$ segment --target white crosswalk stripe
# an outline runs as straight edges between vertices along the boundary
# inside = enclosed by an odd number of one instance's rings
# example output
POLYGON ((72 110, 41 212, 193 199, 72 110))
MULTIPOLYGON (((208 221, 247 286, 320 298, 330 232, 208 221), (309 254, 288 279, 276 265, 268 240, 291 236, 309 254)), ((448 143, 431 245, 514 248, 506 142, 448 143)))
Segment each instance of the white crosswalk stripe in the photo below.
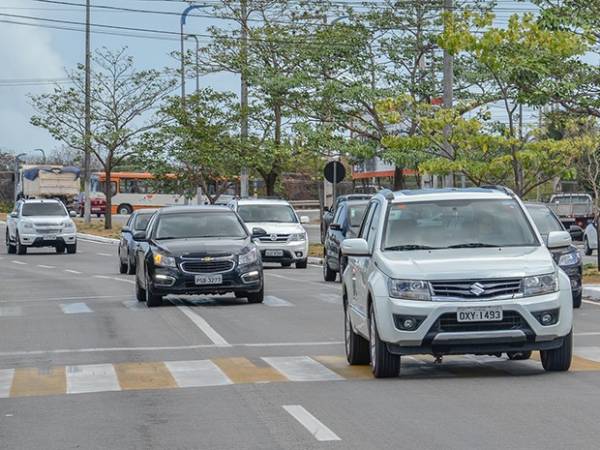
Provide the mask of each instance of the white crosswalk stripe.
POLYGON ((325 381, 342 380, 342 377, 308 356, 296 356, 294 357, 263 357, 262 359, 285 376, 292 381, 325 381))
POLYGON ((19 306, 2 306, 4 307, 0 307, 0 317, 13 317, 20 316, 24 313, 23 312, 22 308, 19 306))
POLYGON ((0 398, 8 398, 10 395, 10 391, 14 375, 14 369, 2 369, 0 372, 0 398))
POLYGON ((191 361, 176 361, 164 362, 179 387, 198 387, 224 385, 232 384, 232 382, 211 360, 195 360, 191 361))
POLYGON ((67 394, 113 391, 119 391, 121 390, 115 370, 112 364, 95 364, 93 365, 87 365, 67 366, 66 371, 67 394))
POLYGON ((294 304, 286 300, 273 296, 265 296, 263 303, 264 305, 274 307, 291 307, 295 306, 294 304))
POLYGON ((91 313, 93 312, 86 303, 70 303, 68 304, 60 304, 60 306, 62 310, 65 314, 72 314, 91 313))

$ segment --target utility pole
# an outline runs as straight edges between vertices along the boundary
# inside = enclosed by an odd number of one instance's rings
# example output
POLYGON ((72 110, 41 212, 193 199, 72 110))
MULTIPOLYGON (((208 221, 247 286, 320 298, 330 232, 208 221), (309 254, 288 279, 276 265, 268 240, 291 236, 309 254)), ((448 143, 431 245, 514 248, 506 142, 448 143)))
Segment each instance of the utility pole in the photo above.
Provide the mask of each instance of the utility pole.
MULTIPOLYGON (((242 66, 240 72, 241 81, 240 98, 241 115, 240 134, 243 152, 246 157, 249 124, 248 126, 248 86, 247 77, 248 53, 248 23, 247 0, 240 0, 241 28, 241 41, 240 54, 242 62, 242 66)), ((244 162, 240 177, 240 194, 241 198, 247 198, 249 194, 248 183, 248 168, 244 162)))
MULTIPOLYGON (((85 44, 85 113, 84 160, 84 222, 88 225, 91 221, 90 179, 91 140, 91 61, 90 38, 90 0, 86 0, 86 21, 85 44)), ((110 180, 105 181, 110 183, 110 180)))
MULTIPOLYGON (((443 58, 443 107, 448 109, 453 107, 453 74, 454 60, 453 56, 448 50, 444 49, 443 58)), ((453 157, 453 150, 448 140, 451 133, 451 126, 447 125, 444 130, 444 150, 446 153, 446 157, 453 157)), ((444 4, 443 6, 446 17, 444 27, 446 27, 446 22, 454 19, 450 19, 447 17, 453 14, 453 0, 444 0, 444 4)), ((454 174, 451 173, 446 176, 444 182, 444 187, 454 187, 454 174)))

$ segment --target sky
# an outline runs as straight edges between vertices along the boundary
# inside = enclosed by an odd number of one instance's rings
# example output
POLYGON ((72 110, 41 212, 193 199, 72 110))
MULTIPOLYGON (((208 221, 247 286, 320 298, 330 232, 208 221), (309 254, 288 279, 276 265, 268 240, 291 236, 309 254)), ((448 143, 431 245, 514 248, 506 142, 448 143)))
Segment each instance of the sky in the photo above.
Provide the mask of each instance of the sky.
MULTIPOLYGON (((57 0, 68 4, 58 4, 54 1, 38 0, 0 0, 0 105, 0 150, 18 153, 29 153, 36 148, 44 148, 48 154, 61 146, 47 131, 30 125, 29 120, 33 112, 28 96, 52 91, 52 81, 65 79, 65 69, 71 69, 84 60, 84 33, 80 31, 61 30, 25 25, 30 24, 60 26, 82 30, 85 16, 84 0, 57 0), (78 22, 74 24, 44 22, 38 19, 51 19, 78 22)), ((169 12, 173 15, 103 10, 98 8, 92 8, 92 23, 162 30, 179 33, 179 13, 187 6, 185 2, 176 0, 92 0, 92 5, 104 5, 169 12)), ((126 46, 140 68, 154 68, 175 67, 178 63, 169 53, 179 50, 179 38, 175 35, 165 35, 158 39, 131 36, 132 32, 126 31, 127 36, 115 36, 92 32, 92 49, 104 47, 113 49, 126 46)), ((201 85, 220 90, 239 90, 239 81, 235 76, 228 74, 213 74, 201 77, 201 85)), ((186 33, 206 34, 207 26, 219 24, 226 26, 221 19, 202 17, 203 11, 199 10, 187 18, 186 33)), ((506 23, 507 16, 516 9, 526 10, 532 6, 509 0, 498 0, 498 24, 506 23)), ((194 85, 193 80, 188 80, 188 93, 194 85)), ((191 39, 186 45, 194 45, 191 39)))

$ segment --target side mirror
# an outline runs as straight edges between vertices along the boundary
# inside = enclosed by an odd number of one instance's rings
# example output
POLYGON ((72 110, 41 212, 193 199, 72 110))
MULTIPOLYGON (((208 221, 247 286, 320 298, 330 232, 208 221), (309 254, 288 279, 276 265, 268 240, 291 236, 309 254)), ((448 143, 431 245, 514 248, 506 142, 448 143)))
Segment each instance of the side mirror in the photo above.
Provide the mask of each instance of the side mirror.
POLYGON ((308 224, 310 222, 310 218, 307 216, 300 216, 300 223, 303 224, 308 224))
POLYGON ((325 207, 324 205, 323 210, 325 213, 329 213, 330 212, 330 208, 326 206, 325 207))
POLYGON ((548 234, 547 243, 547 247, 550 249, 565 247, 571 245, 572 241, 571 237, 569 232, 563 231, 553 231, 548 234))
POLYGON ((127 226, 123 226, 125 227, 122 227, 121 232, 124 233, 131 233, 131 229, 127 226))
POLYGON ((341 225, 339 224, 333 223, 335 224, 330 224, 329 228, 332 230, 337 231, 341 231, 342 229, 341 225))
POLYGON ((253 239, 257 239, 261 237, 267 236, 267 231, 262 228, 258 227, 254 227, 252 230, 252 237, 253 239))
POLYGON ((571 225, 569 229, 569 232, 572 238, 572 239, 576 239, 577 237, 581 237, 583 234, 583 229, 577 225, 571 225))
POLYGON ((71 210, 69 211, 69 215, 72 219, 73 218, 77 217, 77 215, 76 211, 71 210))
POLYGON ((143 242, 147 240, 147 238, 146 231, 135 231, 133 234, 133 238, 136 242, 137 241, 143 242))
POLYGON ((10 215, 11 218, 18 218, 18 213, 16 212, 11 212, 10 215))
POLYGON ((342 251, 343 255, 348 256, 370 256, 368 244, 366 240, 361 238, 355 239, 347 239, 343 241, 342 246, 342 251))

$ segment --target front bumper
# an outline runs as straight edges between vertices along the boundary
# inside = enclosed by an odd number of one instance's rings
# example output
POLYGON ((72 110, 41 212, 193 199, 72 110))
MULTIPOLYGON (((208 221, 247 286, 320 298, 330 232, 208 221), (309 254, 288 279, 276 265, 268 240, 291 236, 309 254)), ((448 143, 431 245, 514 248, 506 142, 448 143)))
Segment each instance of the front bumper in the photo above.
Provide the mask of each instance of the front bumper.
POLYGON ((217 285, 197 285, 195 282, 195 275, 219 275, 215 273, 205 274, 196 274, 184 273, 178 269, 170 268, 156 268, 151 275, 152 290, 156 293, 162 295, 174 294, 177 295, 218 295, 237 292, 252 293, 259 292, 263 287, 263 276, 262 267, 258 264, 251 264, 243 266, 237 266, 231 271, 222 273, 222 283, 217 285))
POLYGON ((438 354, 493 353, 515 351, 542 350, 560 347, 563 339, 572 329, 572 296, 570 282, 566 274, 560 273, 560 291, 538 296, 514 299, 476 302, 470 301, 457 302, 415 301, 394 299, 387 296, 374 296, 374 305, 379 334, 382 340, 386 342, 390 351, 397 354, 417 354, 421 353, 438 354), (479 306, 501 306, 503 311, 503 320, 499 322, 482 322, 458 323, 456 319, 458 307, 477 307, 479 306), (400 330, 399 319, 414 316, 419 324, 415 331, 400 330), (558 316, 555 324, 544 326, 536 316, 548 311, 558 316))
POLYGON ((261 241, 257 242, 257 246, 261 254, 262 262, 289 263, 305 260, 308 256, 308 240, 305 241, 281 242, 267 242, 261 241), (280 252, 280 255, 274 255, 270 252, 280 252))
POLYGON ((580 295, 582 292, 582 265, 573 265, 571 266, 561 266, 561 268, 566 274, 570 278, 571 288, 573 296, 580 295))
POLYGON ((61 233, 54 235, 54 240, 45 234, 33 233, 24 233, 19 235, 19 237, 21 244, 29 247, 54 247, 58 245, 71 245, 76 244, 77 240, 76 233, 61 233))

